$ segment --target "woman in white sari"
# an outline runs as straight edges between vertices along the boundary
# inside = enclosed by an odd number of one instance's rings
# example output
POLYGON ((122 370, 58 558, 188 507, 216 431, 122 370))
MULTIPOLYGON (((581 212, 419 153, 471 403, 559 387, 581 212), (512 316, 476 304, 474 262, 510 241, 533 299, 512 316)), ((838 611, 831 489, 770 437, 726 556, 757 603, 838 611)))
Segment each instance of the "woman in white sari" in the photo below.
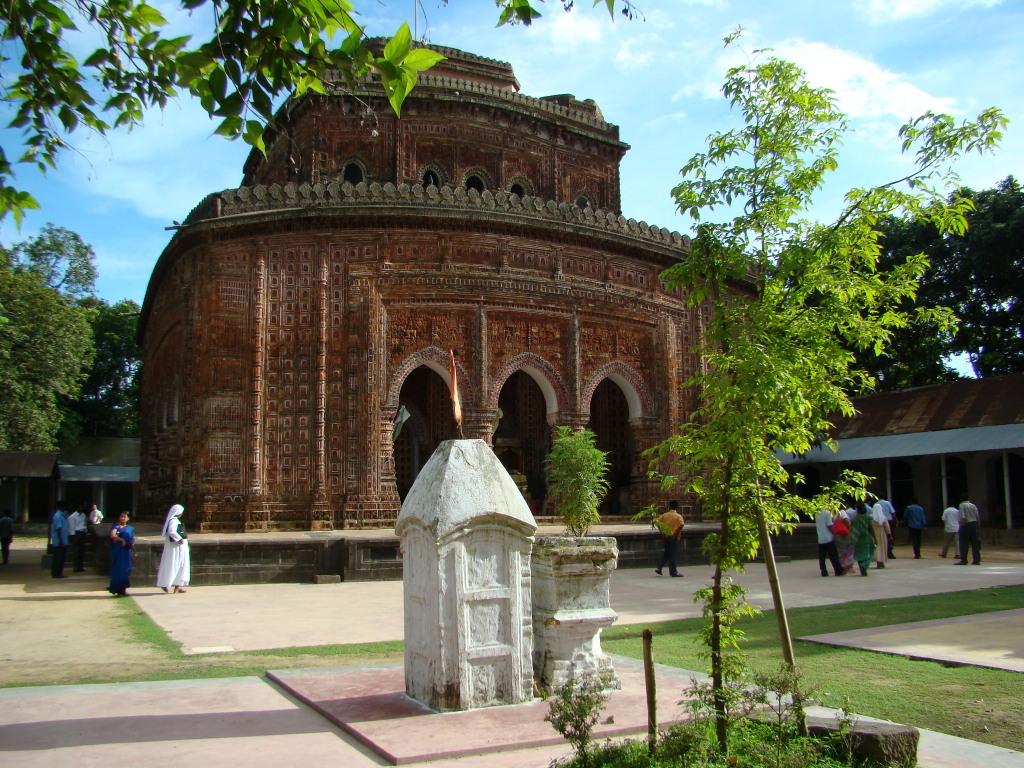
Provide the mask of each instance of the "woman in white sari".
POLYGON ((168 513, 163 528, 164 545, 157 577, 157 585, 165 592, 171 591, 172 586, 174 592, 184 592, 190 580, 190 552, 185 527, 180 518, 184 511, 182 505, 173 505, 168 513))
POLYGON ((888 539, 891 533, 891 529, 887 518, 881 506, 877 504, 869 509, 872 516, 871 531, 876 546, 874 556, 876 569, 885 568, 888 560, 888 539))

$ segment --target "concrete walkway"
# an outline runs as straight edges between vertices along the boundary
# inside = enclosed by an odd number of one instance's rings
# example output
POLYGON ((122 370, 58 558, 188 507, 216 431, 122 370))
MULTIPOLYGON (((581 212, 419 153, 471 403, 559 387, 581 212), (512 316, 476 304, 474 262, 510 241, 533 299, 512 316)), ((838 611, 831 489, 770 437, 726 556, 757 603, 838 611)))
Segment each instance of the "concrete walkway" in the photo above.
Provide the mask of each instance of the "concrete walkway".
MULTIPOLYGON (((266 677, 170 682, 0 689, 0 763, 6 766, 113 765, 179 766, 190 758, 212 766, 270 766, 314 764, 321 761, 352 768, 390 764, 340 726, 327 719, 266 677)), ((145 587, 133 590, 136 602, 190 654, 400 639, 402 635, 401 582, 198 587, 178 596, 145 587)), ((951 560, 908 559, 900 548, 890 566, 867 577, 821 578, 815 562, 803 561, 779 564, 784 593, 791 607, 1024 584, 1024 563, 1018 552, 987 552, 981 566, 954 567, 951 560)), ((865 648, 866 633, 887 634, 887 652, 939 658, 963 650, 971 621, 984 622, 985 645, 970 649, 986 658, 969 662, 1011 668, 998 658, 1024 659, 1024 635, 1020 610, 924 624, 846 634, 865 648)), ((662 578, 647 570, 622 570, 613 575, 611 599, 623 625, 700 615, 691 594, 708 580, 710 569, 702 566, 682 569, 685 579, 662 578)), ((925 731, 921 740, 920 763, 925 768, 1024 768, 1023 754, 925 731)), ((0 601, 24 610, 55 610, 62 599, 101 598, 105 595, 96 580, 53 582, 21 588, 4 573, 0 577, 0 601)), ((552 759, 570 751, 565 744, 554 744, 461 757, 441 757, 429 765, 489 768, 546 768, 552 759)), ((754 564, 740 578, 755 605, 771 606, 763 566, 754 564)), ((26 643, 31 631, 0 620, 0 647, 5 664, 17 662, 10 652, 12 641, 26 643)), ((678 691, 691 673, 662 667, 658 675, 663 689, 678 691)), ((449 736, 456 745, 468 736, 456 727, 449 736)), ((455 722, 455 717, 441 716, 437 723, 455 722)), ((623 669, 636 662, 622 659, 623 669)))

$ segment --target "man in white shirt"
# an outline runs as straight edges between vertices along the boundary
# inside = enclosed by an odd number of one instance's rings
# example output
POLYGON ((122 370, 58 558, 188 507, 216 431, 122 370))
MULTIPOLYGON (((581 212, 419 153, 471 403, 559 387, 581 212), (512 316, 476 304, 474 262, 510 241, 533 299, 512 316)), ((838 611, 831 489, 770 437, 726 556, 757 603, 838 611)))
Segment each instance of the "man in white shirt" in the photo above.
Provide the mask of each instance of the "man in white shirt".
POLYGON ((98 509, 97 504, 92 504, 87 516, 90 531, 92 535, 94 565, 99 573, 106 573, 109 557, 109 529, 105 532, 100 529, 105 515, 98 509))
POLYGON ((944 545, 939 557, 946 558, 951 543, 955 553, 959 553, 959 537, 960 513, 958 508, 954 506, 949 506, 943 512, 941 518, 944 525, 944 545))
POLYGON ((92 504, 88 516, 88 522, 90 529, 94 536, 99 534, 98 528, 104 518, 103 512, 98 509, 96 504, 92 504))
POLYGON ((957 565, 967 565, 968 550, 972 551, 972 564, 980 565, 980 514, 977 506, 967 498, 959 505, 960 519, 960 559, 957 565))
POLYGON ((832 516, 829 510, 823 509, 818 512, 815 519, 818 541, 818 554, 820 570, 822 577, 827 577, 826 556, 831 563, 835 576, 845 575, 838 554, 832 531, 832 516))
POLYGON ((68 520, 69 534, 70 540, 74 548, 74 572, 80 572, 84 571, 84 559, 86 538, 88 531, 86 515, 82 512, 82 505, 77 505, 73 513, 69 515, 68 520))

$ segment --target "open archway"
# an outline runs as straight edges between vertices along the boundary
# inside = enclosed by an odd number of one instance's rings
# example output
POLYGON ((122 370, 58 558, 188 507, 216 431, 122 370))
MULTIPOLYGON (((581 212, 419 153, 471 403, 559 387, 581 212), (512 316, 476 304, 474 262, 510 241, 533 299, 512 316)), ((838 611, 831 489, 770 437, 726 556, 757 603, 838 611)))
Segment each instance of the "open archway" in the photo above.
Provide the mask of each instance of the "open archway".
POLYGON ((550 450, 550 430, 546 416, 547 408, 547 396, 533 377, 523 370, 517 370, 508 377, 501 388, 498 399, 498 418, 492 440, 494 451, 520 488, 535 514, 539 513, 547 491, 547 481, 544 461, 550 450))
POLYGON ((590 404, 590 421, 587 427, 595 433, 597 447, 608 453, 610 491, 602 503, 600 510, 602 515, 625 515, 630 513, 630 489, 635 446, 633 431, 629 421, 631 406, 626 394, 610 376, 601 381, 595 389, 590 404))
POLYGON ((400 498, 404 499, 423 466, 441 442, 456 437, 456 427, 452 411, 448 386, 441 374, 426 365, 420 365, 409 374, 403 383, 399 394, 398 421, 402 422, 400 428, 396 422, 397 435, 393 443, 396 483, 400 498))

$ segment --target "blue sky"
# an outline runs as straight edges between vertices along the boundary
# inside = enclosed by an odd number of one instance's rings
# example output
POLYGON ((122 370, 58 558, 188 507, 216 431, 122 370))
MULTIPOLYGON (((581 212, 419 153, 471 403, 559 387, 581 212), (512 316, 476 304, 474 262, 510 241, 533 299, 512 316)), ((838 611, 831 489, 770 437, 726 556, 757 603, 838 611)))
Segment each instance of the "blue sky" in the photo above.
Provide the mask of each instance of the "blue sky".
MULTIPOLYGON (((417 30, 430 41, 512 63, 525 94, 538 96, 565 92, 596 100, 607 120, 620 126, 620 138, 632 146, 621 165, 624 215, 686 233, 690 224, 676 213, 668 191, 679 181, 678 168, 704 147, 707 134, 737 125, 719 90, 726 70, 757 48, 769 48, 804 67, 815 85, 832 88, 855 130, 844 145, 840 169, 812 213, 830 219, 848 188, 898 179, 908 166, 899 149, 896 131, 908 119, 931 108, 967 118, 990 106, 999 106, 1012 121, 1002 146, 994 156, 968 158, 958 167, 964 184, 977 189, 990 187, 1009 174, 1024 175, 1024 69, 1019 64, 1024 36, 1024 2, 1006 0, 635 0, 644 18, 611 20, 605 10, 579 0, 575 12, 566 15, 558 2, 549 2, 545 16, 529 28, 495 27, 496 11, 490 0, 423 0, 417 30), (740 24, 746 29, 740 45, 723 48, 722 38, 740 24)), ((210 135, 214 126, 197 105, 184 98, 161 113, 150 114, 144 127, 100 137, 76 133, 71 138, 76 151, 63 155, 58 169, 43 177, 24 169, 16 181, 39 198, 43 210, 29 214, 20 232, 8 218, 0 227, 0 241, 7 245, 32 235, 48 221, 78 232, 97 251, 99 295, 111 301, 127 298, 142 301, 153 265, 171 235, 164 228, 181 219, 209 192, 237 186, 248 147, 210 135)), ((388 34, 412 14, 413 0, 358 0, 369 35, 388 34)), ((184 14, 178 4, 155 2, 184 31, 209 29, 206 18, 184 14)), ((4 131, 5 147, 14 155, 10 132, 4 131)), ((83 59, 91 48, 87 37, 80 42, 83 59)))

